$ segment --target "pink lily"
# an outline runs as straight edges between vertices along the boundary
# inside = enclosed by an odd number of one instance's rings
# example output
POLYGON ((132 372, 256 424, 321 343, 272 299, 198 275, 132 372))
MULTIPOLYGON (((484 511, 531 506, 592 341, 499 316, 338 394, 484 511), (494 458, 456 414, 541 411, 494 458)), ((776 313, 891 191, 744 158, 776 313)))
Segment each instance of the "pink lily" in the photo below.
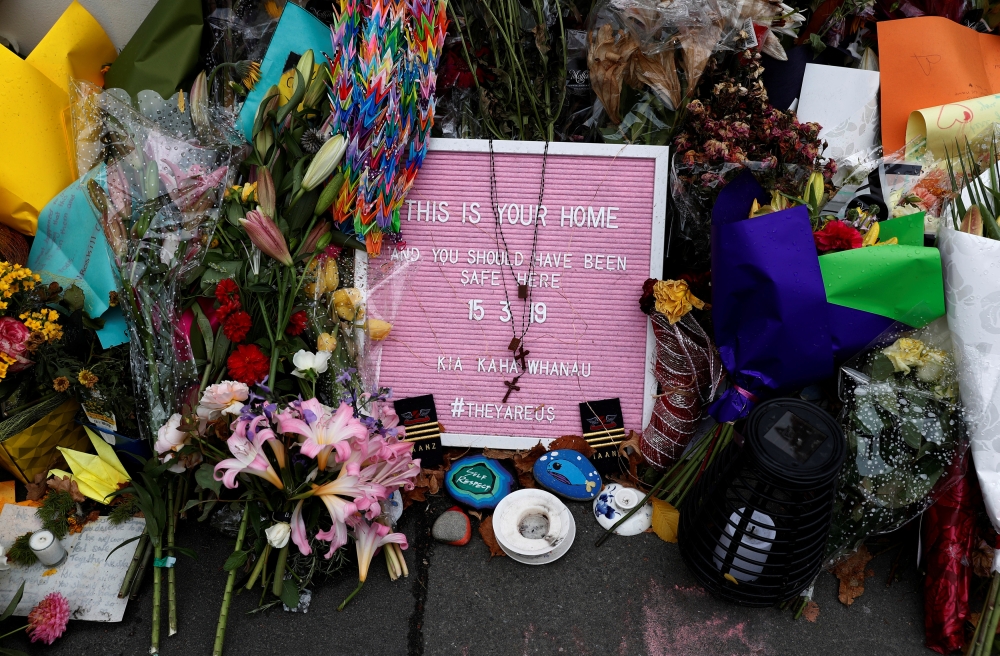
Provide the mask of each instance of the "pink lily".
POLYGON ((259 250, 265 254, 287 266, 292 266, 293 261, 284 236, 271 218, 256 210, 252 210, 246 213, 246 218, 240 220, 250 239, 259 250))
POLYGON ((388 491, 393 491, 398 488, 413 489, 414 485, 413 480, 420 472, 420 461, 407 458, 398 458, 394 460, 383 460, 365 469, 365 474, 372 482, 383 486, 388 491))
POLYGON ((311 554, 311 548, 308 538, 304 521, 302 517, 302 508, 304 503, 304 499, 298 502, 293 512, 290 524, 291 526, 291 538, 293 543, 297 545, 302 555, 307 556, 311 554))
POLYGON ((371 561, 377 550, 385 544, 394 543, 399 544, 403 550, 409 548, 406 536, 401 533, 391 533, 389 527, 378 522, 367 522, 361 516, 355 515, 347 519, 352 529, 352 533, 357 549, 360 583, 365 583, 371 561))
POLYGON ((333 522, 330 530, 317 532, 317 538, 331 543, 325 558, 329 559, 333 553, 347 542, 346 519, 359 511, 367 511, 373 506, 378 509, 377 498, 385 498, 386 492, 383 486, 368 482, 362 478, 357 468, 345 466, 341 470, 337 479, 322 485, 312 485, 312 495, 318 497, 327 508, 333 522))
POLYGON ((293 433, 305 438, 301 445, 301 452, 306 456, 317 459, 318 468, 322 471, 326 469, 329 455, 334 448, 337 452, 337 461, 342 462, 348 459, 352 452, 350 439, 364 440, 369 433, 362 423, 353 416, 353 409, 343 402, 334 414, 331 409, 314 398, 305 401, 293 402, 290 407, 298 412, 287 410, 277 414, 278 431, 282 433, 293 433))
POLYGON ((259 476, 283 490, 284 484, 279 476, 263 453, 264 442, 276 441, 274 432, 269 428, 257 430, 259 423, 267 421, 266 417, 260 416, 250 421, 242 419, 236 421, 236 430, 227 441, 228 448, 235 457, 221 461, 215 466, 214 473, 215 480, 221 480, 226 487, 232 489, 237 487, 236 476, 243 473, 259 476), (252 440, 246 436, 249 429, 252 440), (220 478, 220 470, 225 472, 220 478))

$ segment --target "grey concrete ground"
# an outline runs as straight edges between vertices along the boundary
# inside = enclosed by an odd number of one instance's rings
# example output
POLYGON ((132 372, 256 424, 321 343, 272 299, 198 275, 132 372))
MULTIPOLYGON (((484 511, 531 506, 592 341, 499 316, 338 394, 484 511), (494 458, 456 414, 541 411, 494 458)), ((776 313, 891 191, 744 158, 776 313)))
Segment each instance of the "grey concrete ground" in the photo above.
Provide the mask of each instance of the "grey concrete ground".
MULTIPOLYGON (((597 550, 593 546, 600 530, 585 504, 572 504, 577 524, 576 542, 564 559, 544 567, 527 567, 504 557, 491 558, 477 533, 465 548, 437 544, 425 539, 432 519, 451 504, 445 499, 435 499, 426 507, 417 505, 405 513, 402 528, 412 540, 407 556, 411 577, 390 583, 381 556, 377 557, 365 588, 343 613, 334 609, 355 586, 353 567, 342 579, 319 588, 306 615, 273 610, 249 616, 257 595, 241 594, 233 603, 226 643, 226 655, 317 654, 362 656, 579 654, 584 655, 713 656, 907 656, 934 653, 923 647, 923 603, 920 580, 910 561, 899 581, 885 587, 892 557, 885 555, 871 562, 875 572, 864 594, 849 609, 838 603, 836 578, 822 573, 814 596, 821 607, 818 622, 811 623, 776 609, 745 609, 717 601, 701 589, 684 566, 676 548, 650 534, 610 540, 597 550)), ((198 561, 181 560, 179 572, 179 634, 161 639, 164 656, 210 654, 225 578, 221 568, 232 547, 232 541, 200 527, 180 531, 179 543, 197 550, 198 561)), ((129 606, 122 624, 72 623, 66 635, 51 647, 32 645, 20 638, 4 641, 3 646, 46 655, 147 655, 152 595, 148 585, 141 598, 129 606)))

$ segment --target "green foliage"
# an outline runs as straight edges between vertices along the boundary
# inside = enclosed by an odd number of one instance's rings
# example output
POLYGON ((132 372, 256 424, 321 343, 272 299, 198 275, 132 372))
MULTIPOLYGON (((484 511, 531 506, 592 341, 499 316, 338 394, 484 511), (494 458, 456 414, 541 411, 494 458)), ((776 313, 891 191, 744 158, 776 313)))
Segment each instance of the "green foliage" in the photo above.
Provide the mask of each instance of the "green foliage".
POLYGON ((136 496, 131 494, 127 494, 120 497, 121 502, 113 506, 108 516, 110 524, 118 525, 127 521, 140 511, 138 500, 136 496))
POLYGON ((29 548, 29 541, 32 533, 26 533, 17 537, 6 553, 8 559, 14 564, 27 567, 37 562, 37 558, 33 551, 29 548))
POLYGON ((42 501, 42 505, 37 509, 36 514, 42 522, 42 527, 52 532, 57 539, 62 539, 69 533, 68 515, 76 511, 76 503, 69 492, 58 490, 50 490, 42 501))

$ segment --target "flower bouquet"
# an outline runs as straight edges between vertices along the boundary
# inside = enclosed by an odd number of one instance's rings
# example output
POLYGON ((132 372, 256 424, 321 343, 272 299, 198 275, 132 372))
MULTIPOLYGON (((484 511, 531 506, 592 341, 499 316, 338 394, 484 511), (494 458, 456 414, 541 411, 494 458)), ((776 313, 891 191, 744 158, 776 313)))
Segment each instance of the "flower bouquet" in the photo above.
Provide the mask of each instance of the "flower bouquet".
POLYGON ((922 226, 922 214, 881 222, 863 209, 855 209, 846 222, 823 214, 820 208, 826 195, 821 174, 815 172, 801 197, 775 192, 768 197, 749 171, 744 171, 721 192, 712 213, 713 319, 716 346, 732 383, 709 410, 719 421, 730 421, 746 415, 757 400, 779 393, 796 390, 833 375, 835 363, 849 360, 896 321, 919 328, 944 314, 940 257, 936 249, 923 247, 922 230, 909 229, 914 221, 922 226))
POLYGON ((958 401, 957 371, 950 352, 951 338, 940 320, 916 332, 892 331, 878 341, 880 345, 856 357, 841 369, 843 408, 841 419, 848 445, 848 457, 841 473, 832 531, 827 546, 827 556, 833 558, 856 547, 867 537, 896 530, 919 515, 964 475, 968 438, 962 409, 958 401))

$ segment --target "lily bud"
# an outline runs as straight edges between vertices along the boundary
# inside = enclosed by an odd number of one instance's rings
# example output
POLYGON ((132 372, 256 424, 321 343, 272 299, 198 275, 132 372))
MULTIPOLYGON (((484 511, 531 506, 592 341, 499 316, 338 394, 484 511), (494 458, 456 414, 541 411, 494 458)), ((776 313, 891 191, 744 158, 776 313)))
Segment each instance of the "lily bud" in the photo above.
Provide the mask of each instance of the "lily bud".
POLYGON ((204 132, 210 128, 210 122, 208 114, 208 99, 207 76, 204 69, 196 78, 191 88, 189 100, 192 121, 197 131, 204 132))
POLYGON ((253 133, 255 134, 261 129, 268 114, 276 109, 280 96, 280 91, 278 85, 272 85, 265 93, 257 109, 254 122, 253 133))
POLYGON ((326 221, 321 221, 313 228, 307 236, 302 248, 301 254, 305 257, 309 257, 319 249, 318 245, 321 238, 330 232, 330 224, 326 221))
POLYGON ((254 244, 263 253, 287 266, 292 266, 293 262, 283 234, 271 218, 256 210, 252 210, 247 213, 246 218, 240 220, 249 237, 254 244))
POLYGON ((261 158, 265 158, 270 149, 274 144, 274 138, 273 131, 269 125, 264 127, 254 135, 254 146, 261 158))
POLYGON ((310 49, 305 52, 300 58, 296 66, 296 70, 298 71, 308 88, 308 86, 312 78, 315 60, 313 51, 310 49))
POLYGON ((341 135, 335 135, 324 143, 311 162, 302 180, 302 190, 306 192, 310 191, 318 186, 330 176, 343 157, 347 146, 346 139, 341 135))
POLYGON ((325 66, 320 66, 316 77, 308 87, 303 100, 303 106, 311 108, 317 106, 326 95, 327 89, 326 82, 327 70, 325 66))
POLYGON ((276 210, 276 192, 274 186, 273 179, 268 168, 263 166, 256 167, 257 181, 257 197, 261 212, 266 216, 271 217, 275 216, 276 210))

